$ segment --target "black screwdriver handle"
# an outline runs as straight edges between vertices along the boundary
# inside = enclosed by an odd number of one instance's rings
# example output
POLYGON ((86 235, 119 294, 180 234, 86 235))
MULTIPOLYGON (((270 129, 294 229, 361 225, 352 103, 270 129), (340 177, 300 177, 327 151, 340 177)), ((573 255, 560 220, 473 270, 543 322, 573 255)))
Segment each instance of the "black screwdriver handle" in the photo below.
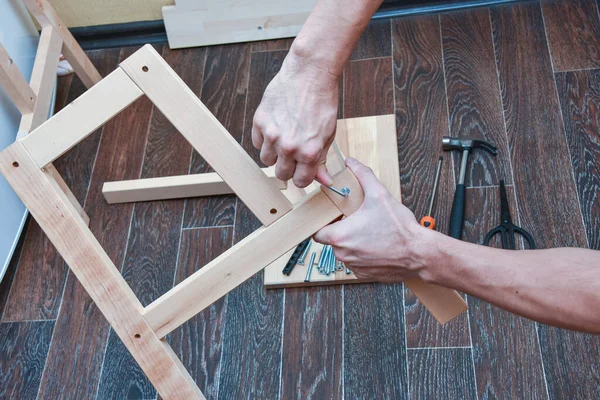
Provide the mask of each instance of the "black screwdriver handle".
POLYGON ((449 229, 449 236, 460 240, 462 235, 462 231, 464 220, 465 200, 466 192, 466 188, 464 184, 457 184, 452 206, 450 218, 449 229))

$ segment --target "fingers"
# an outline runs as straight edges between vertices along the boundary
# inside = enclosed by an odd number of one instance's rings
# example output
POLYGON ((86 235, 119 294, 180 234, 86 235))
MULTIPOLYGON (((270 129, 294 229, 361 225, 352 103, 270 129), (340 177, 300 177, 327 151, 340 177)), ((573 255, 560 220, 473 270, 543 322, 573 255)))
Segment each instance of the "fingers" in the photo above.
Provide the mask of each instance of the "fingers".
POLYGON ((264 139, 262 133, 262 131, 260 127, 255 120, 253 123, 252 132, 252 143, 255 148, 259 150, 260 150, 263 144, 264 139))
POLYGON ((304 163, 297 163, 296 166, 293 178, 294 185, 300 188, 303 188, 311 184, 317 171, 317 166, 304 163))
POLYGON ((381 191, 381 190, 386 191, 384 187, 379 181, 371 169, 353 158, 349 157, 346 160, 346 164, 350 169, 356 177, 364 191, 366 195, 373 193, 377 193, 381 191))
POLYGON ((318 165, 316 169, 316 173, 315 178, 318 182, 325 186, 330 186, 333 184, 333 180, 328 171, 326 166, 326 162, 324 160, 324 162, 318 165))
POLYGON ((266 166, 270 166, 275 165, 277 159, 277 155, 274 148, 273 143, 268 140, 264 140, 261 149, 260 155, 260 159, 266 166))
POLYGON ((275 173, 277 178, 281 180, 286 181, 293 178, 296 167, 296 164, 294 160, 288 156, 277 157, 277 163, 275 169, 275 173))

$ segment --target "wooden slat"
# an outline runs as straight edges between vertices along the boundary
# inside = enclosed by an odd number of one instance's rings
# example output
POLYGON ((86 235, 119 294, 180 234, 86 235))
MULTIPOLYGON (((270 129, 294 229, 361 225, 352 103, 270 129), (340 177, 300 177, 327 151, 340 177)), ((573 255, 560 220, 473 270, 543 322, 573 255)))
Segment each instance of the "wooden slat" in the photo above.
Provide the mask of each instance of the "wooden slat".
MULTIPOLYGON (((216 173, 204 173, 206 174, 184 175, 180 175, 164 177, 111 182, 104 183, 102 191, 106 199, 109 204, 130 202, 137 202, 170 199, 199 197, 221 195, 234 193, 227 183, 216 173)), ((274 168, 267 168, 262 170, 271 180, 277 189, 285 189, 286 183, 276 178, 274 168)))
POLYGON ((83 51, 64 23, 47 0, 23 0, 29 11, 35 18, 42 28, 52 26, 60 35, 64 44, 63 49, 63 53, 77 74, 87 87, 90 88, 102 79, 95 67, 87 56, 83 51))
POLYGON ((40 168, 53 161, 82 140, 142 95, 142 92, 121 69, 117 69, 100 82, 54 116, 21 140, 24 146, 40 168))
POLYGON ((181 80, 151 46, 147 45, 121 64, 121 68, 131 77, 151 100, 229 185, 246 205, 251 209, 266 227, 291 210, 292 206, 262 172, 258 166, 186 85, 181 80), (200 135, 200 129, 208 133, 200 135))
POLYGON ((322 193, 318 192, 271 226, 259 229, 196 273, 144 309, 144 316, 159 337, 163 337, 174 329, 242 283, 277 258, 318 230, 341 215, 340 211, 322 193))
POLYGON ((190 376, 180 368, 180 361, 170 353, 155 335, 141 314, 143 308, 119 272, 94 236, 81 220, 58 186, 43 174, 21 143, 17 142, 0 154, 0 171, 24 202, 52 242, 62 254, 68 264, 140 365, 160 393, 165 397, 204 398, 190 376))
POLYGON ((25 79, 12 59, 0 43, 0 87, 2 87, 8 96, 22 114, 28 114, 33 112, 36 98, 35 94, 25 79))

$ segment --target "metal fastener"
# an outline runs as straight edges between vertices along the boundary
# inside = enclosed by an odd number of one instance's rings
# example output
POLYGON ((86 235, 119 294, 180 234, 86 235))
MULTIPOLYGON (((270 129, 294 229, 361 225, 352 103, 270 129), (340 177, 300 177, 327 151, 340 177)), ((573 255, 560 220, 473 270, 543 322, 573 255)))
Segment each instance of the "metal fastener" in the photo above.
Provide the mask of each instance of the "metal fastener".
POLYGON ((310 278, 312 271, 314 263, 316 256, 316 252, 313 252, 311 255, 308 267, 307 273, 305 278, 305 282, 310 282, 310 278))
POLYGON ((297 264, 302 265, 304 265, 304 262, 308 252, 312 244, 312 240, 311 242, 309 242, 306 248, 305 248, 298 261, 297 264))
POLYGON ((347 275, 351 274, 351 270, 347 268, 346 269, 346 273, 347 275))
POLYGON ((321 251, 318 263, 318 267, 317 265, 319 271, 322 271, 323 266, 325 259, 326 261, 327 253, 327 246, 324 246, 321 251))
POLYGON ((347 197, 350 193, 350 189, 347 187, 345 187, 340 190, 332 186, 328 186, 328 188, 339 195, 343 197, 347 197))

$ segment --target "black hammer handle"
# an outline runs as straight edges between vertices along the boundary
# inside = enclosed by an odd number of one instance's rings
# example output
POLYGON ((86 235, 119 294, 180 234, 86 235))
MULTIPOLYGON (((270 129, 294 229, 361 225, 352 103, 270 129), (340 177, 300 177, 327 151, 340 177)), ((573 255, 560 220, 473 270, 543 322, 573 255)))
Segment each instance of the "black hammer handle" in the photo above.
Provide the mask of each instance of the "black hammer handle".
POLYGON ((462 231, 464 220, 465 200, 466 188, 464 184, 457 184, 455 194, 454 196, 450 218, 449 229, 449 235, 452 237, 461 240, 462 231))

